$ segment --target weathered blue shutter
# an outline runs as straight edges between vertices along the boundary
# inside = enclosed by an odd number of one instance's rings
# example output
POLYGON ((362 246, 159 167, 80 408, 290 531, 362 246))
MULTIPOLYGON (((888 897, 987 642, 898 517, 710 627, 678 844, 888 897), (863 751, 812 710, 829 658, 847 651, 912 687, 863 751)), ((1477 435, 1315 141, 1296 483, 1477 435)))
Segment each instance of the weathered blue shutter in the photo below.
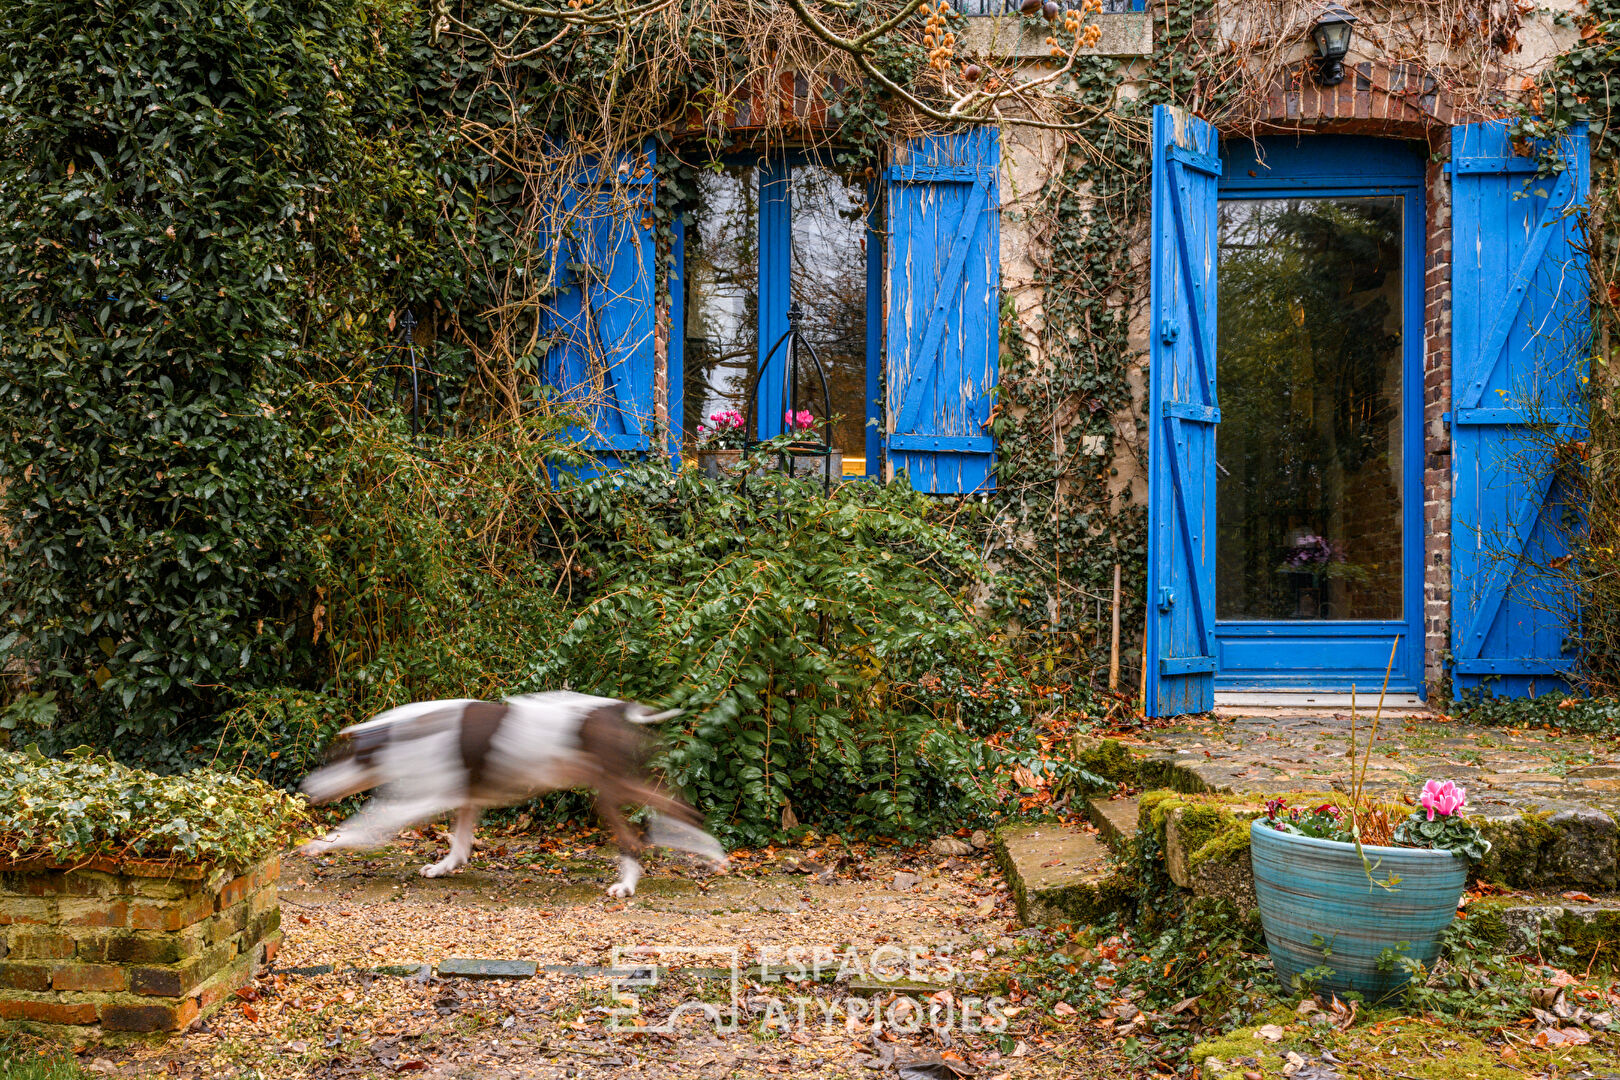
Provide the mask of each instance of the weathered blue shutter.
POLYGON ((1518 695, 1539 688, 1557 690, 1574 661, 1569 638, 1575 600, 1548 571, 1548 564, 1568 553, 1567 531, 1578 526, 1577 513, 1555 475, 1556 442, 1585 438, 1586 422, 1581 379, 1589 346, 1589 278, 1577 217, 1589 190, 1587 138, 1584 128, 1564 137, 1556 149, 1566 167, 1556 175, 1537 177, 1538 158, 1515 154, 1513 127, 1505 120, 1453 127, 1452 146, 1453 241, 1452 245, 1453 385, 1452 643, 1454 688, 1490 686, 1495 693, 1518 695))
POLYGON ((1217 180, 1221 169, 1214 126, 1170 107, 1157 106, 1153 116, 1150 399, 1146 713, 1157 717, 1210 710, 1216 661, 1214 593, 1216 477, 1215 440, 1219 414, 1216 393, 1217 180))
POLYGON ((655 253, 652 206, 655 188, 651 148, 641 155, 625 155, 614 174, 589 165, 567 189, 546 230, 554 247, 551 264, 556 293, 549 306, 545 329, 552 343, 545 360, 545 378, 559 404, 578 410, 581 422, 568 430, 603 466, 612 467, 652 449, 655 357, 655 253))
POLYGON ((990 489, 993 443, 989 427, 999 353, 999 141, 997 129, 981 125, 963 133, 909 140, 886 171, 886 209, 890 235, 885 256, 888 302, 886 345, 886 451, 892 471, 907 474, 914 488, 941 494, 990 489))

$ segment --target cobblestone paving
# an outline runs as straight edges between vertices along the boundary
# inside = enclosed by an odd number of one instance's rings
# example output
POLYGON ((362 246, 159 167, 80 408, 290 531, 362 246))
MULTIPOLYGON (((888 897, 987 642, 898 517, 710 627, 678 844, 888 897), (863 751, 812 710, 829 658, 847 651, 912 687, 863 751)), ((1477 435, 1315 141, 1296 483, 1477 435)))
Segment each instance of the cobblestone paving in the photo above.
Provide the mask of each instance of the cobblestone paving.
MULTIPOLYGON (((1399 718, 1380 722, 1367 765, 1367 789, 1394 797, 1411 793, 1428 778, 1453 779, 1469 788, 1471 808, 1480 813, 1589 806, 1615 811, 1620 805, 1620 740, 1511 729, 1470 727, 1433 719, 1399 718)), ((1345 788, 1350 773, 1352 722, 1347 714, 1320 716, 1217 718, 1186 723, 1155 733, 1153 760, 1168 769, 1191 775, 1212 791, 1265 793, 1345 788)), ((1355 721, 1358 766, 1367 751, 1370 723, 1364 716, 1355 721)))

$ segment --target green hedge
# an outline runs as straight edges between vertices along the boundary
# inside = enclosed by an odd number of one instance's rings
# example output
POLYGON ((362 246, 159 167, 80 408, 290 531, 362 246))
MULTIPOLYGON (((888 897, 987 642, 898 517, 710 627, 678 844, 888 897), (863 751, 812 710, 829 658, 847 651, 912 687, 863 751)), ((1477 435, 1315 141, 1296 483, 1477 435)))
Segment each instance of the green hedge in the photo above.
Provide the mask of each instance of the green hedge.
POLYGON ((258 780, 204 770, 167 778, 94 756, 86 749, 67 759, 48 759, 36 752, 0 751, 0 857, 18 860, 41 858, 68 865, 97 858, 151 860, 244 866, 277 852, 310 826, 303 801, 258 780))

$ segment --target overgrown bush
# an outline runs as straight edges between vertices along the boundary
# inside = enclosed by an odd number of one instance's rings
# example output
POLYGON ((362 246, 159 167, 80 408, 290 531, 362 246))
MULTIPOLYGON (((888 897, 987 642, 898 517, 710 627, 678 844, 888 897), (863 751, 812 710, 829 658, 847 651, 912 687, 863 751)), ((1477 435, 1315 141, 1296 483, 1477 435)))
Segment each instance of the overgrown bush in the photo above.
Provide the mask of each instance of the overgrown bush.
POLYGON ((302 800, 254 779, 202 769, 180 777, 165 777, 96 757, 86 747, 65 759, 48 759, 37 752, 0 751, 0 856, 18 860, 42 857, 68 865, 96 858, 149 860, 245 866, 280 850, 309 825, 302 800))
POLYGON ((334 388, 309 395, 309 411, 330 421, 312 438, 323 466, 304 508, 307 524, 298 542, 315 603, 308 629, 313 668, 301 684, 244 690, 224 718, 220 739, 207 751, 282 784, 293 784, 313 766, 336 731, 389 707, 424 698, 497 697, 515 684, 552 645, 563 615, 559 575, 552 557, 560 544, 548 470, 569 456, 568 446, 552 437, 556 420, 532 413, 513 423, 490 423, 462 434, 413 439, 407 419, 396 412, 370 413, 358 396, 344 401, 334 388))
POLYGON ((771 472, 752 477, 745 488, 653 465, 632 467, 567 491, 561 501, 555 533, 576 536, 562 585, 579 607, 525 683, 537 687, 569 686, 686 708, 684 722, 671 724, 667 770, 735 841, 760 842, 791 822, 890 833, 953 825, 999 797, 992 760, 974 759, 989 724, 981 717, 971 733, 923 680, 936 669, 983 673, 998 655, 988 627, 973 614, 972 600, 987 571, 959 517, 977 512, 973 505, 932 501, 902 485, 844 484, 825 497, 820 484, 771 472))

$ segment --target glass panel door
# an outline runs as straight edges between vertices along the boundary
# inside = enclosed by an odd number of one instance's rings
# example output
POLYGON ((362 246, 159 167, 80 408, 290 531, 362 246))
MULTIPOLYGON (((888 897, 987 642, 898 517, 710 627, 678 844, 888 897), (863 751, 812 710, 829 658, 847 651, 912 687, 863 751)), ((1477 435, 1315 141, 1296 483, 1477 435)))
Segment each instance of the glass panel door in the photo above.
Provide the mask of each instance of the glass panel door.
POLYGON ((1218 377, 1222 412, 1218 441, 1217 619, 1225 620, 1397 620, 1403 618, 1403 350, 1402 197, 1262 198, 1221 201, 1219 215, 1218 377))
MULTIPOLYGON (((801 331, 822 362, 834 424, 832 444, 844 454, 845 475, 875 474, 876 462, 867 461, 868 426, 874 415, 868 315, 868 208, 866 183, 796 154, 783 158, 733 163, 699 173, 685 241, 685 333, 682 356, 683 432, 689 444, 716 412, 744 411, 749 376, 786 333, 788 304, 797 304, 802 314, 801 331)), ((807 355, 801 357, 797 386, 785 387, 786 348, 777 351, 759 385, 761 437, 782 433, 787 413, 811 412, 818 434, 824 409, 821 384, 807 355)))

